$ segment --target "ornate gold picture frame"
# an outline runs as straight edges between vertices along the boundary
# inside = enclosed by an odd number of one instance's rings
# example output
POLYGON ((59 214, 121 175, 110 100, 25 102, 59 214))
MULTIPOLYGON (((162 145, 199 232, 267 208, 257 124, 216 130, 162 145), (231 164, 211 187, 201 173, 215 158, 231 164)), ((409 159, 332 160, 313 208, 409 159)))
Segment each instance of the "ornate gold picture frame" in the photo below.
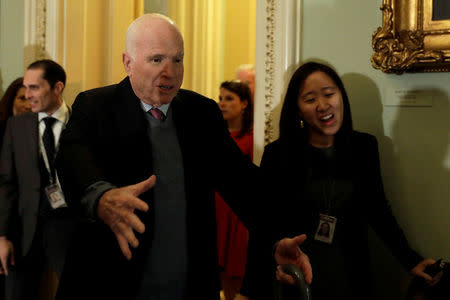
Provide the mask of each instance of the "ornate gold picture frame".
POLYGON ((445 72, 450 71, 450 19, 433 19, 433 1, 441 1, 439 0, 384 0, 381 8, 383 17, 382 26, 377 29, 373 34, 372 39, 372 47, 374 52, 371 58, 372 66, 387 73, 395 73, 400 74, 404 72, 445 72))

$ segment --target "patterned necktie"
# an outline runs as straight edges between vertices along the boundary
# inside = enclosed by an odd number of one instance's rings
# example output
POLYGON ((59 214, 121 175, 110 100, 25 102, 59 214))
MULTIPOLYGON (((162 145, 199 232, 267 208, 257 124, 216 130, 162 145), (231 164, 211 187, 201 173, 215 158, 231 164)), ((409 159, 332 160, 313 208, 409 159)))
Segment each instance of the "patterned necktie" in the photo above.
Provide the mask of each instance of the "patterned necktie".
POLYGON ((43 143, 46 151, 48 163, 52 178, 55 178, 54 160, 55 158, 55 140, 52 128, 53 126, 56 121, 56 119, 52 117, 47 117, 43 119, 46 125, 42 138, 43 143))
POLYGON ((166 117, 163 112, 159 109, 155 107, 152 108, 148 111, 154 118, 159 120, 164 121, 166 117))

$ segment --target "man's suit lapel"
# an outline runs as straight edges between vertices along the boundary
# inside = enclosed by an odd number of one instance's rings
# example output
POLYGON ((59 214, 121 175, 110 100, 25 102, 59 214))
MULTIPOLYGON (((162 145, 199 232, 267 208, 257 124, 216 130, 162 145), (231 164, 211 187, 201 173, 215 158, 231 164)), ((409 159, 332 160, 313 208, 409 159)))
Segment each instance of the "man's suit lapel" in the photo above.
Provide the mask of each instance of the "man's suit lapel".
POLYGON ((139 98, 133 93, 128 77, 118 84, 115 95, 115 97, 111 104, 111 112, 113 115, 117 124, 120 124, 118 133, 120 137, 126 137, 132 135, 145 133, 146 124, 139 98))
POLYGON ((142 178, 150 175, 152 168, 152 162, 151 147, 148 134, 148 125, 139 100, 133 91, 128 77, 121 82, 117 86, 114 97, 111 101, 111 105, 106 111, 111 114, 114 120, 113 124, 120 124, 116 129, 115 136, 117 136, 117 147, 120 147, 125 156, 123 159, 130 161, 130 165, 136 165, 139 171, 136 169, 137 177, 142 178))
POLYGON ((182 154, 185 179, 185 186, 188 198, 192 189, 198 182, 195 172, 198 171, 198 164, 196 167, 196 161, 192 158, 195 157, 193 151, 198 147, 202 147, 197 142, 193 141, 193 135, 197 133, 198 128, 192 128, 196 126, 190 126, 192 123, 190 119, 193 109, 179 93, 171 102, 171 107, 173 114, 173 119, 176 129, 181 152, 182 154))
POLYGON ((184 161, 186 161, 187 142, 187 131, 190 130, 186 127, 189 123, 187 119, 189 107, 188 108, 185 104, 179 93, 174 99, 173 99, 171 103, 171 107, 173 115, 173 120, 175 125, 180 146, 184 161))
POLYGON ((19 117, 16 121, 12 132, 14 139, 13 150, 15 154, 15 165, 17 172, 17 176, 21 182, 26 182, 26 189, 20 186, 17 187, 25 193, 20 196, 23 202, 22 206, 32 213, 38 212, 40 196, 38 191, 41 189, 41 179, 39 167, 40 163, 39 158, 40 153, 39 146, 38 115, 35 113, 27 113, 28 114, 19 117))
POLYGON ((26 147, 26 152, 23 157, 17 158, 26 161, 25 166, 29 166, 28 170, 25 175, 30 176, 33 187, 39 189, 40 187, 39 159, 40 153, 39 144, 38 113, 32 113, 28 117, 24 119, 23 129, 18 128, 18 132, 24 130, 16 136, 21 139, 20 144, 26 147))

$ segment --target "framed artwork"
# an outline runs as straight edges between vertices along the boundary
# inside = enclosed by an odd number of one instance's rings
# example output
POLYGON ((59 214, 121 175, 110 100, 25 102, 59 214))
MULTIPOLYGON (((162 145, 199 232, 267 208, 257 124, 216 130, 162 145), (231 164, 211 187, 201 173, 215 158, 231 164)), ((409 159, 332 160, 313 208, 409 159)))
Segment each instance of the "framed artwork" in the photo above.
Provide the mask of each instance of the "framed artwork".
POLYGON ((387 73, 422 72, 445 72, 450 71, 450 1, 444 0, 384 0, 381 7, 382 13, 382 25, 373 33, 372 42, 373 53, 371 60, 373 67, 387 73))

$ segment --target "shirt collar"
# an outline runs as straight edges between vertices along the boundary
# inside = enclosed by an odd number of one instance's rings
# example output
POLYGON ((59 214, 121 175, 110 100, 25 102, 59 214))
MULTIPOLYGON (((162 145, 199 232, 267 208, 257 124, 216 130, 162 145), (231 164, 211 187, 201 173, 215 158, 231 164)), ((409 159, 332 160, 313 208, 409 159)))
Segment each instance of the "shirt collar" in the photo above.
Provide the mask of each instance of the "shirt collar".
POLYGON ((69 116, 69 110, 66 104, 63 102, 62 104, 53 114, 49 115, 47 113, 43 112, 39 112, 38 115, 39 122, 43 120, 42 119, 50 116, 56 119, 65 124, 67 123, 69 116))
MULTIPOLYGON (((160 110, 167 116, 167 112, 170 106, 170 103, 166 104, 163 104, 157 108, 160 110)), ((148 112, 153 106, 140 100, 142 109, 146 112, 148 112)))

